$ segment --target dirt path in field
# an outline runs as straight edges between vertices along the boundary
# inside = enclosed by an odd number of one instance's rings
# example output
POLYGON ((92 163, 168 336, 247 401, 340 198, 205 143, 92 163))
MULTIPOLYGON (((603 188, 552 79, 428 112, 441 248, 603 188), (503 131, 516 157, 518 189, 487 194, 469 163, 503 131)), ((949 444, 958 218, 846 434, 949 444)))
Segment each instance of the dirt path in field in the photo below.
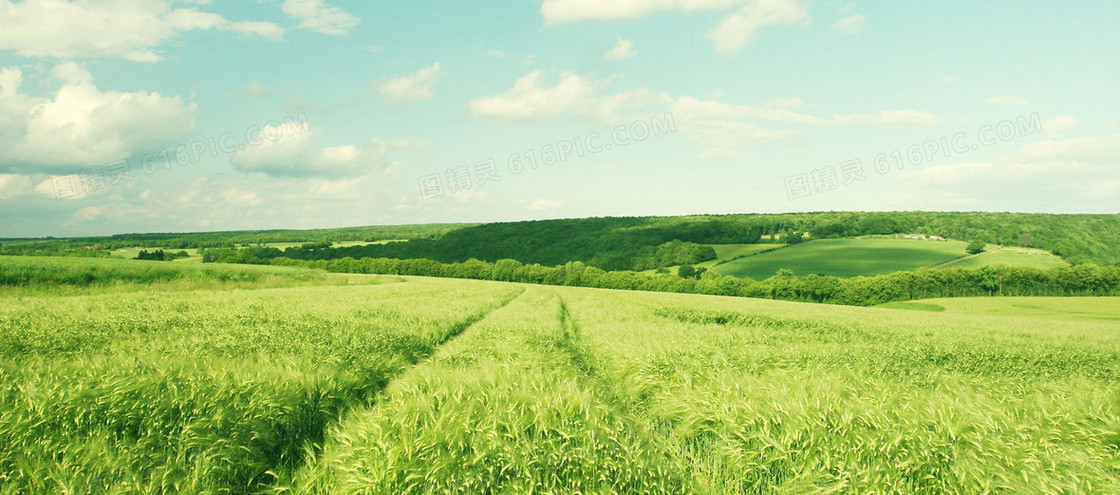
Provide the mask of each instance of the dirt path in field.
POLYGON ((937 265, 931 268, 940 268, 968 259, 973 258, 997 251, 1003 248, 1003 246, 999 246, 995 248, 990 250, 986 250, 980 253, 975 254, 959 258, 937 265))

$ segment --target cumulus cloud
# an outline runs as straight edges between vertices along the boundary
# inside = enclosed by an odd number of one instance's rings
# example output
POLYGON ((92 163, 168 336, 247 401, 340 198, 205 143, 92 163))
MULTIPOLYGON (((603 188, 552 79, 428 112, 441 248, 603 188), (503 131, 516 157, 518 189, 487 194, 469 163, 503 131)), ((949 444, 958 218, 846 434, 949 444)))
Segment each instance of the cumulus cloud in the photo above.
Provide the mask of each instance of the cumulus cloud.
POLYGON ((197 110, 193 103, 184 103, 179 96, 170 97, 154 92, 132 92, 100 91, 93 83, 90 74, 76 64, 66 63, 55 67, 51 74, 65 82, 51 98, 39 98, 21 92, 22 74, 18 68, 0 68, 0 146, 6 151, 0 158, 0 169, 42 171, 65 171, 93 165, 104 165, 146 152, 156 151, 183 141, 193 132, 197 110))
POLYGON ((262 128, 258 142, 249 145, 235 153, 230 162, 233 167, 244 172, 258 172, 272 176, 303 177, 315 176, 334 177, 357 177, 386 167, 385 154, 389 146, 376 140, 360 145, 320 146, 321 134, 320 129, 312 129, 308 123, 286 123, 275 126, 269 125, 262 128))
POLYGON ((867 21, 866 16, 859 14, 854 14, 843 18, 836 22, 832 26, 832 31, 841 34, 848 34, 852 35, 861 33, 866 26, 867 21))
POLYGON ((547 24, 589 20, 635 19, 658 12, 690 12, 739 9, 725 17, 707 34, 717 51, 732 54, 737 53, 742 47, 756 39, 758 30, 764 26, 785 25, 808 22, 809 18, 808 6, 803 0, 618 0, 609 2, 598 0, 544 0, 539 11, 547 24))
POLYGON ((221 30, 273 40, 282 38, 285 29, 271 23, 255 21, 245 22, 233 22, 219 15, 194 8, 172 8, 170 0, 27 0, 20 2, 0 0, 0 50, 11 50, 22 56, 67 58, 94 57, 124 58, 141 62, 152 62, 163 58, 155 49, 165 42, 185 32, 197 30, 221 30))
POLYGON ((652 104, 669 102, 670 98, 664 94, 642 89, 608 94, 602 94, 609 86, 609 82, 571 72, 562 73, 555 84, 548 84, 544 71, 536 70, 518 79, 512 88, 499 95, 475 99, 468 103, 473 116, 502 121, 518 121, 535 120, 566 115, 575 115, 602 122, 612 122, 618 120, 622 111, 636 109, 652 104))
POLYGON ((618 40, 614 47, 603 55, 603 60, 612 62, 624 60, 632 58, 637 54, 634 47, 635 45, 633 41, 628 39, 618 38, 618 40))
POLYGON ((386 101, 395 104, 403 104, 430 99, 434 97, 433 88, 441 75, 441 67, 438 62, 431 66, 423 68, 414 74, 394 77, 382 83, 375 83, 370 89, 382 95, 386 101))
POLYGON ((790 25, 809 21, 808 5, 799 0, 757 0, 750 3, 735 13, 725 18, 713 29, 707 35, 714 45, 716 52, 734 54, 756 39, 758 30, 765 26, 780 25, 790 25))
POLYGON ((282 11, 289 16, 300 22, 299 27, 326 34, 337 36, 344 36, 360 22, 359 18, 344 10, 330 5, 323 0, 285 0, 282 6, 282 11))

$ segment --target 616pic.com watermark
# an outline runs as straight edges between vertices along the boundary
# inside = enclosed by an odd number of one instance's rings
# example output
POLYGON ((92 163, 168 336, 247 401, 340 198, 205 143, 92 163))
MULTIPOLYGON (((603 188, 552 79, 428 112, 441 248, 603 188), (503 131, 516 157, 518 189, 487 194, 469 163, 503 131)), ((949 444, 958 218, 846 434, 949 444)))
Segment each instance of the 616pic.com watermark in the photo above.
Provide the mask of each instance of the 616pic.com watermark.
POLYGON ((275 142, 283 138, 296 136, 310 132, 307 114, 300 114, 249 126, 244 130, 240 143, 236 133, 228 132, 215 136, 198 139, 140 157, 138 167, 128 158, 104 165, 93 166, 81 169, 75 174, 52 176, 51 181, 56 199, 68 199, 99 191, 111 185, 130 183, 136 179, 133 172, 141 170, 148 174, 195 163, 207 156, 215 158, 221 155, 230 155, 251 146, 259 145, 267 141, 275 142))
MULTIPOLYGON (((881 175, 927 164, 940 159, 947 158, 1043 132, 1041 119, 1038 113, 1032 114, 981 126, 972 134, 963 131, 888 151, 876 154, 872 160, 872 170, 881 175)), ((829 192, 858 181, 865 181, 869 178, 863 162, 858 157, 838 163, 785 177, 784 181, 789 201, 829 192)))
POLYGON ((491 182, 499 182, 503 174, 516 175, 543 167, 550 167, 587 156, 605 152, 676 132, 677 128, 673 115, 668 113, 617 125, 605 134, 597 131, 585 135, 558 141, 511 154, 500 164, 498 160, 491 158, 461 165, 420 177, 417 181, 421 197, 424 201, 482 186, 491 182))

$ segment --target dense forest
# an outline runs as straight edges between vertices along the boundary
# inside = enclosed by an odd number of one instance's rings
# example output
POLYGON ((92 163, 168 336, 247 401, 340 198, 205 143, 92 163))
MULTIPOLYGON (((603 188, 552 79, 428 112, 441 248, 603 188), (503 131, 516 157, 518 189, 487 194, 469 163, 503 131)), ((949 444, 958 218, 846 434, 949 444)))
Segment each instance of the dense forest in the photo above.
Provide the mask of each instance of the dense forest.
POLYGON ((1120 215, 1072 215, 995 213, 919 212, 823 212, 813 213, 664 217, 589 218, 483 224, 449 231, 441 235, 378 245, 276 249, 259 249, 248 252, 207 252, 207 261, 246 262, 283 257, 306 260, 379 258, 428 259, 449 264, 474 259, 493 262, 504 258, 554 267, 575 260, 605 270, 639 270, 712 259, 715 253, 701 252, 697 244, 744 244, 798 240, 806 233, 811 238, 850 237, 864 235, 912 233, 1014 246, 1034 247, 1052 251, 1073 263, 1120 264, 1120 215))

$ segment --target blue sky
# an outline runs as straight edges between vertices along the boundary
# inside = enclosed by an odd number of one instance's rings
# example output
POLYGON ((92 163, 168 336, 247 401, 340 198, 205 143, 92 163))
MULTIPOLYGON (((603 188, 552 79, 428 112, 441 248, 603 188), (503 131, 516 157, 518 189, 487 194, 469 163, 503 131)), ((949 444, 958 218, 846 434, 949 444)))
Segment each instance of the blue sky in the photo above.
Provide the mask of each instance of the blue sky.
POLYGON ((799 0, 531 0, 480 2, 346 2, 339 0, 182 1, 148 0, 0 0, 0 237, 508 220, 586 216, 844 210, 965 210, 1117 213, 1120 209, 1120 10, 1118 2, 845 2, 799 0))

